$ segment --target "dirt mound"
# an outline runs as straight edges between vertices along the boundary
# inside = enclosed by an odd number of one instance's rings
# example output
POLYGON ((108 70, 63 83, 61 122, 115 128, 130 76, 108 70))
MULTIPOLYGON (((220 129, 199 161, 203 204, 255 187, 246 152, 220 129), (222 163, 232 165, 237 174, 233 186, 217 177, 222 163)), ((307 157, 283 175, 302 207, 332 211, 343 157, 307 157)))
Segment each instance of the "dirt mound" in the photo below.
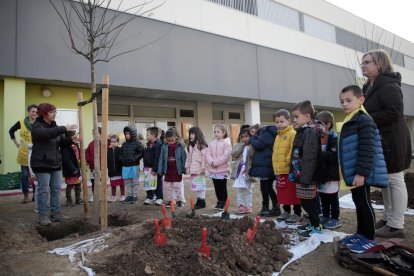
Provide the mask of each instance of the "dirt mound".
MULTIPOLYGON (((408 195, 408 208, 413 209, 414 209, 414 173, 407 173, 405 176, 405 181, 407 189, 408 195)), ((381 191, 377 190, 376 190, 372 192, 371 193, 371 200, 376 203, 376 204, 383 205, 383 199, 381 191)))
POLYGON ((253 225, 253 220, 247 217, 237 220, 224 221, 217 218, 196 217, 195 219, 189 219, 179 215, 173 222, 173 228, 167 231, 167 245, 158 246, 154 245, 154 225, 150 222, 146 223, 139 231, 133 228, 123 231, 112 238, 120 241, 112 241, 115 247, 110 247, 96 256, 92 256, 90 265, 96 273, 128 275, 243 275, 253 274, 269 275, 274 271, 280 271, 281 267, 288 261, 291 255, 286 249, 284 245, 289 243, 289 239, 284 237, 282 233, 277 230, 273 221, 268 221, 260 225, 254 241, 250 245, 246 243, 246 230, 253 225), (199 251, 202 227, 206 227, 208 231, 207 244, 211 246, 211 258, 207 259, 200 256, 199 251))
POLYGON ((42 237, 46 238, 47 241, 51 241, 55 240, 62 239, 70 235, 80 236, 88 234, 99 230, 99 226, 91 224, 83 220, 74 220, 70 221, 57 223, 54 223, 48 226, 36 226, 36 230, 42 237))

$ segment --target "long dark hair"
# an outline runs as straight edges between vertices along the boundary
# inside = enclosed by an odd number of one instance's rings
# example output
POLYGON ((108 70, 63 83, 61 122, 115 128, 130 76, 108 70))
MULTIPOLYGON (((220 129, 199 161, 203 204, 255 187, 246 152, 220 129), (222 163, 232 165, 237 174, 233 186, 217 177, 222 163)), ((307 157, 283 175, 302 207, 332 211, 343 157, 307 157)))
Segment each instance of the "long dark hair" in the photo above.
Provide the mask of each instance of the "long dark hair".
MULTIPOLYGON (((197 146, 200 151, 203 149, 208 147, 207 143, 206 143, 204 135, 199 127, 195 126, 194 126, 189 129, 189 136, 194 133, 195 136, 194 143, 199 145, 197 146)), ((191 143, 191 140, 187 148, 188 152, 189 151, 191 143)))

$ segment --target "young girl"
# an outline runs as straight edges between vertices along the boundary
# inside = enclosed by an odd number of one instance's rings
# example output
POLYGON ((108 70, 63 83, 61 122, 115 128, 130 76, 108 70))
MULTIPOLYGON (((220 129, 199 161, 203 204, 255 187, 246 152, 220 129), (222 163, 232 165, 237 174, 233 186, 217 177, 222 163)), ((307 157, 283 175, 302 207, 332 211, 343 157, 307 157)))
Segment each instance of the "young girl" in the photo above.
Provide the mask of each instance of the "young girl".
POLYGON ((291 124, 290 115, 289 111, 285 109, 279 109, 274 116, 275 123, 278 129, 278 134, 274 142, 272 160, 274 173, 277 178, 277 196, 279 204, 284 204, 283 207, 284 212, 276 219, 279 221, 284 221, 289 224, 292 224, 300 222, 301 216, 301 207, 300 200, 296 195, 296 184, 289 181, 288 179, 288 175, 290 168, 290 160, 293 143, 296 132, 291 124), (291 205, 293 205, 294 214, 291 214, 291 205))
POLYGON ((232 151, 230 139, 226 128, 224 125, 219 124, 214 127, 214 134, 215 138, 208 146, 206 154, 206 161, 208 166, 209 176, 213 181, 215 189, 217 200, 218 200, 215 209, 224 210, 225 203, 227 199, 227 180, 230 176, 231 166, 231 151, 232 151))
MULTIPOLYGON (((170 200, 174 198, 174 192, 176 193, 177 199, 177 208, 183 208, 182 188, 181 184, 182 180, 182 176, 185 172, 186 153, 183 145, 177 141, 177 135, 174 130, 170 129, 166 133, 165 137, 167 142, 162 145, 159 159, 158 168, 158 174, 165 175, 164 182, 163 184, 166 190, 167 195, 170 200)), ((167 206, 170 206, 171 202, 167 202, 167 206)))
POLYGON ((189 137, 190 141, 187 148, 188 152, 188 157, 185 165, 187 174, 191 174, 191 190, 197 192, 197 200, 195 205, 195 209, 200 209, 206 207, 205 197, 206 193, 205 179, 204 180, 205 169, 205 164, 206 150, 208 146, 206 142, 203 134, 200 128, 196 126, 194 126, 189 129, 189 137), (204 181, 200 181, 201 187, 204 182, 204 186, 200 189, 196 187, 195 181, 201 180, 200 179, 204 181))
POLYGON ((241 129, 239 136, 239 143, 234 146, 232 152, 232 157, 235 158, 238 165, 235 171, 232 169, 232 179, 236 179, 233 183, 233 187, 237 189, 238 214, 242 214, 247 213, 252 213, 252 183, 255 179, 248 175, 251 164, 253 153, 253 148, 249 144, 250 134, 249 127, 241 129))
POLYGON ((81 191, 80 168, 80 153, 79 148, 77 144, 77 135, 75 131, 72 131, 67 134, 71 138, 73 142, 71 145, 61 148, 62 160, 62 172, 65 179, 66 186, 66 190, 67 206, 75 207, 75 206, 72 200, 71 193, 72 189, 76 190, 75 191, 75 203, 78 204, 84 203, 81 197, 81 191))
POLYGON ((110 136, 110 146, 108 149, 107 157, 108 175, 110 179, 111 191, 111 196, 109 202, 116 202, 116 187, 119 186, 121 194, 120 201, 125 201, 125 189, 124 182, 122 178, 122 166, 120 156, 121 158, 121 149, 118 145, 119 141, 119 137, 116 135, 110 136))

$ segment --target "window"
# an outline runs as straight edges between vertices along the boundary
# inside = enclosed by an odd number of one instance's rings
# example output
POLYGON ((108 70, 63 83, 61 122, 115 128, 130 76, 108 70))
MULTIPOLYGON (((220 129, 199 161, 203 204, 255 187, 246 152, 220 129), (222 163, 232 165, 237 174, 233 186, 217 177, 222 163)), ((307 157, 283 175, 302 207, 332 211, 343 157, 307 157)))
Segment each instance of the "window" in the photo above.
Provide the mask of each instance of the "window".
MULTIPOLYGON (((120 116, 129 116, 130 114, 130 107, 129 105, 115 104, 109 104, 108 109, 108 111, 109 115, 120 116)), ((97 104, 98 114, 101 115, 102 113, 102 104, 100 103, 97 104)))
POLYGON ((260 119, 262 123, 267 123, 274 122, 274 114, 270 113, 261 113, 260 115, 260 119))
POLYGON ((238 112, 229 112, 229 119, 233 119, 240 120, 241 118, 241 114, 238 112))
POLYGON ((335 28, 334 26, 322 21, 315 18, 307 15, 303 15, 304 25, 304 32, 315 37, 335 43, 336 43, 336 39, 335 28))
POLYGON ((176 118, 176 110, 175 108, 167 107, 144 106, 133 106, 133 109, 134 117, 139 117, 160 118, 176 118))
POLYGON ((220 121, 224 120, 224 118, 223 111, 221 110, 214 110, 214 108, 212 113, 213 117, 213 120, 222 120, 220 121))
POLYGON ((275 2, 272 0, 258 0, 258 17, 262 19, 282 26, 299 31, 300 30, 299 17, 299 12, 293 9, 275 2))
POLYGON ((185 110, 181 109, 180 112, 180 117, 183 117, 194 118, 194 110, 185 110))

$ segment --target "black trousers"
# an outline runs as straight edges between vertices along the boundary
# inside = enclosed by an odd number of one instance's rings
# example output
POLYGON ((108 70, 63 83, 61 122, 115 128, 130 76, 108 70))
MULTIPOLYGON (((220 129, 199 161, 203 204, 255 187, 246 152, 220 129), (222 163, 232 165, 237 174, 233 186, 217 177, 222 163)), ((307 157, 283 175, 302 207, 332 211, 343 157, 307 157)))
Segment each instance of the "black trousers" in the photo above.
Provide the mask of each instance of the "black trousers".
MULTIPOLYGON (((301 212, 302 208, 301 204, 297 204, 293 205, 293 208, 294 214, 299 215, 297 216, 301 217, 301 212)), ((283 205, 283 210, 288 213, 291 213, 291 205, 283 205)))
POLYGON ((227 179, 214 179, 213 177, 212 181, 213 180, 216 196, 218 201, 226 202, 228 196, 227 191, 227 179))
POLYGON ((370 186, 364 185, 356 188, 351 189, 352 197, 356 207, 357 219, 357 233, 362 235, 371 240, 374 239, 375 233, 375 213, 373 209, 371 204, 370 193, 370 186))
POLYGON ((151 199, 152 201, 154 194, 156 197, 156 199, 163 199, 163 178, 161 175, 157 175, 157 185, 156 190, 152 190, 146 191, 147 195, 146 199, 151 199))
POLYGON ((92 193, 93 196, 94 188, 94 179, 89 180, 91 181, 92 193))
POLYGON ((312 199, 302 199, 301 197, 301 204, 304 210, 305 210, 309 217, 309 221, 312 226, 315 227, 319 227, 320 223, 320 218, 319 218, 317 198, 316 197, 312 199))
POLYGON ((340 209, 339 204, 338 193, 328 194, 323 193, 319 193, 321 201, 322 211, 324 217, 338 220, 339 219, 340 209))
POLYGON ((267 209, 269 209, 269 197, 272 202, 272 204, 273 208, 277 208, 278 205, 276 193, 274 189, 273 188, 273 184, 274 178, 270 178, 265 180, 260 180, 260 186, 262 197, 262 208, 267 209))

